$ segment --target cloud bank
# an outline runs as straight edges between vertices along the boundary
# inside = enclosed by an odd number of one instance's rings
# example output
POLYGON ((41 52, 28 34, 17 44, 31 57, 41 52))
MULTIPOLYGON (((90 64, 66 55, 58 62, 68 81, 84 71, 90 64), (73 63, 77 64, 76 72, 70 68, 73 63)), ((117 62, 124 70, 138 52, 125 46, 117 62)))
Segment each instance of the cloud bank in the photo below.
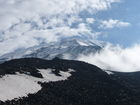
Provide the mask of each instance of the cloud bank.
MULTIPOLYGON (((116 3, 122 0, 0 0, 0 52, 0 56, 14 51, 19 48, 26 48, 38 45, 42 42, 46 42, 48 43, 53 41, 57 41, 60 37, 67 37, 84 35, 91 36, 95 39, 100 32, 96 32, 90 25, 95 23, 97 18, 92 17, 92 18, 87 16, 83 18, 79 14, 86 11, 91 14, 94 14, 100 11, 104 11, 110 9, 112 3, 116 3)), ((85 56, 81 56, 79 59, 96 65, 104 69, 107 69, 119 71, 119 70, 124 71, 139 71, 140 69, 138 62, 140 59, 139 52, 140 54, 140 45, 136 45, 132 47, 123 49, 119 46, 115 47, 108 44, 100 53, 93 55, 85 56)), ((110 29, 114 28, 127 27, 131 25, 129 22, 125 22, 115 19, 111 19, 107 20, 103 20, 99 22, 98 28, 105 29, 110 29)))
POLYGON ((77 59, 80 60, 81 60, 95 65, 105 70, 109 70, 123 72, 131 72, 140 71, 140 63, 139 65, 140 59, 140 44, 137 44, 131 47, 127 48, 122 48, 119 46, 113 46, 110 44, 108 44, 100 53, 96 53, 95 55, 92 54, 88 56, 81 56, 77 59))
POLYGON ((127 27, 131 25, 130 23, 126 22, 125 22, 118 20, 108 19, 110 20, 105 20, 101 22, 100 28, 109 29, 114 28, 127 27))
POLYGON ((95 36, 93 35, 97 33, 93 31, 89 25, 93 23, 94 21, 93 19, 86 17, 89 19, 84 20, 84 18, 80 17, 80 13, 84 11, 85 11, 91 14, 97 13, 99 11, 104 11, 110 8, 111 8, 111 4, 116 2, 120 2, 120 0, 0 0, 0 52, 0 56, 6 53, 12 52, 13 51, 19 48, 26 48, 40 44, 43 41, 50 43, 49 42, 55 41, 62 37, 66 37, 80 35, 90 35, 95 36), (86 23, 84 22, 87 21, 86 23))

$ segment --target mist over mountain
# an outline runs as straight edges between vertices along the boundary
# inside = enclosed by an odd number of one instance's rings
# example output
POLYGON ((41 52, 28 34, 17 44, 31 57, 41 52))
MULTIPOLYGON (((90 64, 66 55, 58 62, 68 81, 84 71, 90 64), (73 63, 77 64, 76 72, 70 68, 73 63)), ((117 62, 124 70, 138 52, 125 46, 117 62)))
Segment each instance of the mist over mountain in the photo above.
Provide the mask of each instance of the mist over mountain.
POLYGON ((20 58, 33 58, 31 57, 47 59, 52 59, 56 57, 68 59, 73 59, 73 60, 78 58, 81 55, 85 55, 94 54, 100 51, 102 48, 101 44, 100 44, 96 42, 94 44, 94 42, 89 40, 85 40, 81 38, 64 38, 56 42, 50 43, 41 43, 40 45, 25 49, 19 49, 11 53, 6 54, 0 57, 0 61, 2 62, 13 59, 20 58))
POLYGON ((103 50, 99 50, 101 51, 95 54, 83 55, 79 56, 78 60, 87 62, 97 66, 105 70, 109 70, 123 72, 133 72, 140 71, 140 64, 139 66, 140 57, 139 52, 140 54, 140 45, 138 44, 136 44, 130 47, 124 48, 122 48, 122 47, 118 45, 119 46, 115 46, 111 44, 107 44, 106 46, 101 49, 103 50))

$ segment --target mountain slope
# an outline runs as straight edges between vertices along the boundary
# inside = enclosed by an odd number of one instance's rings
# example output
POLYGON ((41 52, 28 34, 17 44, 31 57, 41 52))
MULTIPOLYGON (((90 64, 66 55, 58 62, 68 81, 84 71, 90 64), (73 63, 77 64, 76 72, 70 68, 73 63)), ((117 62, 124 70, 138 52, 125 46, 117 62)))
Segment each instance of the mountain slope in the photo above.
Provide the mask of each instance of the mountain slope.
POLYGON ((135 73, 122 73, 112 72, 112 74, 109 74, 105 72, 99 68, 93 65, 88 64, 84 62, 69 60, 63 60, 56 58, 52 60, 45 60, 34 58, 25 58, 23 59, 12 60, 1 64, 0 65, 0 71, 1 79, 6 75, 10 74, 11 75, 17 75, 17 72, 27 75, 31 77, 39 78, 39 79, 43 78, 43 74, 40 73, 39 70, 43 69, 46 71, 52 69, 51 74, 55 74, 58 77, 63 77, 62 72, 68 73, 69 69, 73 70, 70 76, 65 80, 64 80, 53 82, 46 83, 42 81, 38 83, 42 88, 36 93, 32 94, 32 93, 25 97, 18 99, 4 102, 0 102, 0 105, 139 105, 140 103, 140 87, 139 89, 140 83, 139 72, 136 72, 137 76, 135 78, 135 73))
POLYGON ((81 39, 77 38, 79 39, 73 38, 69 38, 71 39, 61 39, 60 41, 51 43, 41 43, 40 45, 33 47, 25 49, 19 49, 11 53, 6 54, 0 57, 0 62, 2 62, 13 59, 20 58, 28 58, 33 57, 47 59, 52 59, 56 57, 63 58, 71 59, 75 59, 82 54, 83 55, 87 55, 93 53, 95 53, 101 50, 101 47, 98 45, 90 41, 81 39))

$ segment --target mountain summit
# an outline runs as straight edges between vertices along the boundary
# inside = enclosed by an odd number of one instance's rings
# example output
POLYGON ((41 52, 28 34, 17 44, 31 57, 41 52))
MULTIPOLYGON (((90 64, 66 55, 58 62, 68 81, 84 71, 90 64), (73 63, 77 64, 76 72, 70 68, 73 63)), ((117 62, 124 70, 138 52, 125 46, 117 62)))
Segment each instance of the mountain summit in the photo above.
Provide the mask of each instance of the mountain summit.
POLYGON ((81 55, 87 55, 92 53, 92 54, 97 52, 101 50, 102 48, 102 47, 88 40, 86 40, 78 38, 70 38, 68 39, 62 39, 56 42, 50 43, 42 43, 38 46, 35 46, 30 48, 24 49, 19 49, 11 53, 6 54, 0 57, 0 61, 2 62, 13 59, 20 58, 29 58, 33 57, 45 59, 52 59, 56 57, 70 59, 75 59, 81 55))

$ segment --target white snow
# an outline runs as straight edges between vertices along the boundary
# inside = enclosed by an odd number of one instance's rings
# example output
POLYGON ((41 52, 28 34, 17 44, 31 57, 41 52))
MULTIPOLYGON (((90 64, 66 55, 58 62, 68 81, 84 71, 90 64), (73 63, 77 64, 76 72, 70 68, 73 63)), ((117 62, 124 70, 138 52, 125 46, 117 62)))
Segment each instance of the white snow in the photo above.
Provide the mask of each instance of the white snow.
POLYGON ((115 74, 113 72, 105 70, 105 72, 109 75, 115 74))
POLYGON ((41 79, 42 78, 38 78, 24 74, 17 73, 13 75, 6 75, 1 78, 0 79, 0 100, 4 102, 4 101, 20 98, 29 96, 27 95, 29 94, 33 94, 38 92, 42 88, 41 85, 38 84, 39 80, 41 82, 46 82, 46 83, 51 81, 53 82, 65 80, 69 77, 71 76, 70 72, 74 72, 74 70, 69 69, 69 71, 65 72, 64 71, 60 71, 60 75, 62 76, 56 76, 56 75, 52 73, 52 69, 38 69, 42 75, 44 77, 41 79))
POLYGON ((85 46, 90 46, 86 43, 78 40, 76 41, 80 44, 78 45, 85 46))
POLYGON ((61 47, 61 48, 65 48, 69 47, 64 45, 62 46, 61 47))
POLYGON ((27 50, 24 55, 27 55, 33 53, 33 51, 31 50, 27 50))
POLYGON ((34 78, 23 74, 18 74, 16 75, 7 75, 2 78, 0 78, 0 99, 1 101, 12 100, 12 99, 21 97, 26 96, 30 93, 32 94, 38 92, 41 88, 41 87, 34 78))
POLYGON ((72 70, 70 68, 69 71, 65 72, 64 71, 60 71, 60 75, 62 76, 57 76, 54 74, 52 72, 53 69, 46 69, 48 70, 44 69, 38 69, 42 75, 44 79, 41 81, 44 82, 55 81, 53 82, 58 81, 65 80, 72 75, 69 73, 74 71, 70 71, 72 70))

